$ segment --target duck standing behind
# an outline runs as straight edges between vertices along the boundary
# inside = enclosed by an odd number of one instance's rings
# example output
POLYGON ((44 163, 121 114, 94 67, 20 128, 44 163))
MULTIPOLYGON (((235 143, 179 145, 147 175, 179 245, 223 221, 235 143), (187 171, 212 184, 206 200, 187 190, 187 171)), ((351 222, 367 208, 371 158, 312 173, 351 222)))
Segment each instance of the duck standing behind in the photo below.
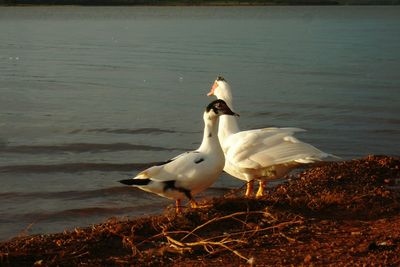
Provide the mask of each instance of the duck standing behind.
MULTIPOLYGON (((221 145, 225 155, 225 162, 224 171, 239 179, 247 181, 246 197, 250 197, 253 192, 254 180, 259 180, 259 186, 256 197, 263 197, 267 180, 279 179, 295 168, 301 165, 314 163, 319 161, 337 159, 338 157, 324 152, 309 144, 303 142, 294 137, 294 133, 304 131, 303 129, 295 128, 267 128, 244 131, 240 131, 236 118, 225 116, 220 119, 218 134, 221 145)), ((231 90, 229 85, 223 77, 219 76, 215 81, 208 96, 213 95, 225 101, 229 107, 233 108, 233 100, 231 90)))
POLYGON ((197 150, 192 151, 181 154, 176 157, 169 160, 162 164, 151 167, 141 172, 134 178, 118 181, 124 184, 134 186, 146 191, 151 192, 176 201, 176 209, 177 213, 181 212, 181 200, 186 198, 189 199, 192 206, 196 206, 193 196, 203 191, 212 185, 218 178, 222 172, 225 160, 218 138, 218 118, 222 115, 236 115, 223 100, 215 100, 208 105, 203 115, 204 124, 205 124, 202 143, 197 150))

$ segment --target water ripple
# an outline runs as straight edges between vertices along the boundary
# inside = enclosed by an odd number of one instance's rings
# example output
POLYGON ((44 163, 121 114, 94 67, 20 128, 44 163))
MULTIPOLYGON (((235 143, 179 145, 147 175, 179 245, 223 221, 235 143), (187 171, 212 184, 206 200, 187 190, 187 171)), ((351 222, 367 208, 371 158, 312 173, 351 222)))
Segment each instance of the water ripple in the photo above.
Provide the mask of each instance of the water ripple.
POLYGON ((74 173, 91 171, 95 171, 112 172, 117 171, 126 172, 134 170, 141 170, 161 163, 157 162, 153 162, 151 163, 124 163, 120 164, 112 163, 67 163, 63 164, 41 165, 18 165, 0 166, 0 173, 53 173, 57 172, 68 173, 74 173))
POLYGON ((154 146, 143 145, 139 145, 127 143, 98 144, 94 143, 70 143, 72 144, 52 145, 30 145, 10 146, 6 145, 0 146, 0 152, 13 153, 37 154, 46 153, 64 153, 69 152, 80 153, 89 152, 93 153, 104 152, 127 151, 135 150, 150 151, 172 151, 177 150, 181 151, 186 150, 181 148, 170 148, 154 146))

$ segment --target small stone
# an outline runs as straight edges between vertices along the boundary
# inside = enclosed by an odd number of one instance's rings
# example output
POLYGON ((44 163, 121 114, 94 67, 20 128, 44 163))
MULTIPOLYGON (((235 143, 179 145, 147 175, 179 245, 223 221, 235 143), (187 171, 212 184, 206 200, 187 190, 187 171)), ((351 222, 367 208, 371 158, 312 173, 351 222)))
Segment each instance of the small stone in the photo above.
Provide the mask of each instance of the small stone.
POLYGON ((304 259, 304 263, 306 263, 306 264, 311 262, 312 258, 312 256, 308 254, 304 259))

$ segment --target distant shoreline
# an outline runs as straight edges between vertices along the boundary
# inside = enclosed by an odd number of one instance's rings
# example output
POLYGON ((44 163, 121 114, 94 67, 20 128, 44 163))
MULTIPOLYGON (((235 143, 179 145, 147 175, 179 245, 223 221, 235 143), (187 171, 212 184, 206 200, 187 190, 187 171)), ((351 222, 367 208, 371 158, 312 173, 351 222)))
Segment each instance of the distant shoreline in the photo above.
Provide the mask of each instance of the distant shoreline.
POLYGON ((90 6, 322 6, 345 5, 400 5, 400 0, 383 0, 379 1, 373 0, 358 0, 360 1, 352 0, 268 0, 243 1, 235 0, 220 1, 206 0, 178 0, 174 1, 154 0, 98 0, 94 1, 86 0, 0 0, 0 6, 36 6, 41 5, 56 6, 67 5, 90 6))

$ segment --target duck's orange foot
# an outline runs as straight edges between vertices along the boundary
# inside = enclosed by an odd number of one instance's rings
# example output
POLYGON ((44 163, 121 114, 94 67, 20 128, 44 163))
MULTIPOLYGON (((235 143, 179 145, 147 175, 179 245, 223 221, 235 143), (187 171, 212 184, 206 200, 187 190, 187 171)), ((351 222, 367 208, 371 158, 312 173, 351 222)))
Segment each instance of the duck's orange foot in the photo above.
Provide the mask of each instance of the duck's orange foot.
POLYGON ((258 190, 256 194, 256 198, 261 198, 265 196, 266 194, 265 195, 265 190, 267 182, 262 180, 259 181, 259 186, 258 190))
POLYGON ((250 198, 252 197, 254 184, 254 180, 250 180, 247 184, 246 188, 245 197, 250 198))

